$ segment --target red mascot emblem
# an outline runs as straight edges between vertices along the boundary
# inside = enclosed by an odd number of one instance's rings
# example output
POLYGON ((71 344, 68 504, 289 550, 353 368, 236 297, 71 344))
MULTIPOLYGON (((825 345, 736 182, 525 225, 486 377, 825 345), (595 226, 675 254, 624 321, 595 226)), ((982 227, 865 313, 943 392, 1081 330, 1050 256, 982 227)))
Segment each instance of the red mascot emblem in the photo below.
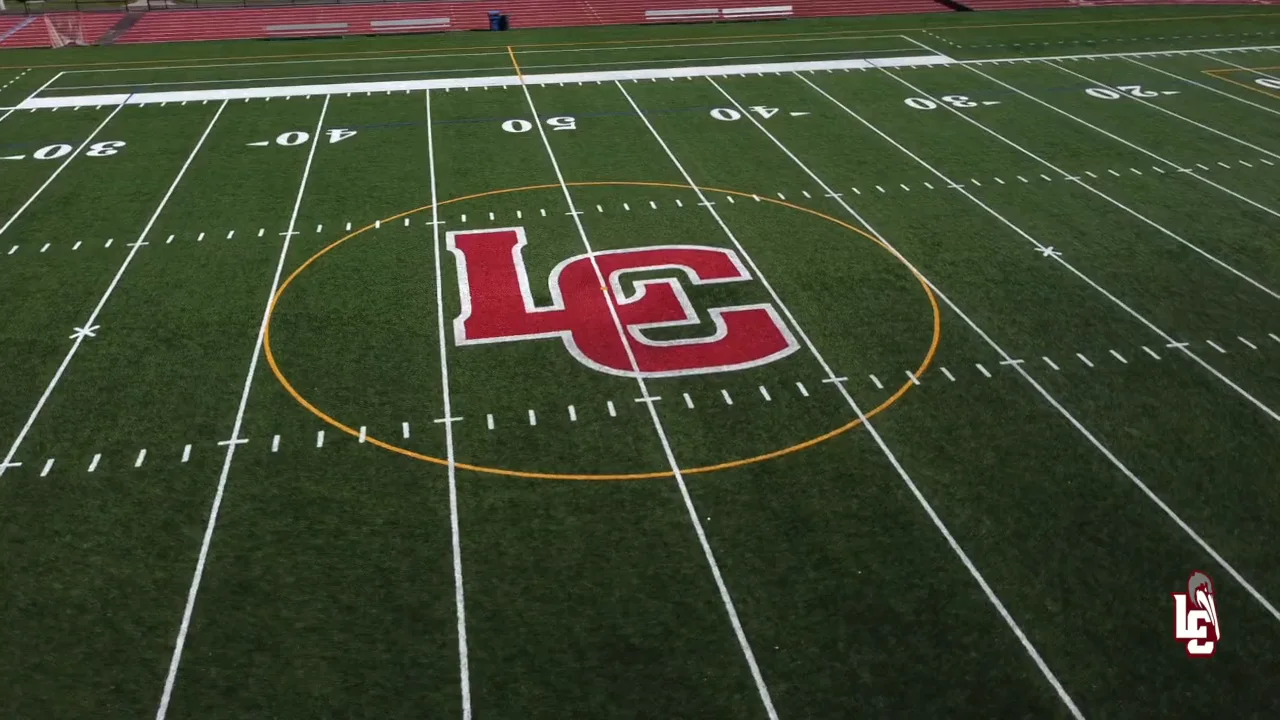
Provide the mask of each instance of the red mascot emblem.
POLYGON ((624 289, 622 275, 638 271, 671 270, 696 285, 752 280, 734 250, 714 247, 674 245, 595 252, 594 258, 610 289, 617 316, 627 336, 624 345, 591 259, 586 253, 566 259, 554 268, 548 280, 552 303, 544 307, 535 306, 521 250, 527 243, 522 227, 447 233, 447 245, 456 258, 462 310, 453 325, 458 345, 516 341, 540 338, 559 338, 572 356, 593 369, 616 375, 658 377, 730 371, 762 365, 787 356, 799 348, 794 336, 769 303, 712 308, 707 311, 715 331, 702 337, 658 340, 646 334, 653 328, 699 325, 700 319, 678 277, 639 279, 624 289))

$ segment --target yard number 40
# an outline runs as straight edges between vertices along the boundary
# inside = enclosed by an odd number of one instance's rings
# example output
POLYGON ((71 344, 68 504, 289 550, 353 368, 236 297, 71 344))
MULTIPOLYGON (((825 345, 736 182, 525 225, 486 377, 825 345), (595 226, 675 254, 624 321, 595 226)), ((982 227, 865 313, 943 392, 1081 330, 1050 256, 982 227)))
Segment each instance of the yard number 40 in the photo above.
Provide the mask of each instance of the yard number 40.
MULTIPOLYGON (((275 140, 276 144, 288 147, 300 145, 309 141, 311 136, 308 132, 302 131, 291 131, 279 135, 275 140)), ((333 144, 357 135, 357 131, 343 128, 326 129, 327 138, 329 144, 333 144)))
MULTIPOLYGON (((736 109, 730 108, 715 108, 710 111, 710 116, 715 119, 722 121, 736 121, 741 119, 742 113, 736 109)), ((778 108, 765 106, 751 106, 747 109, 765 119, 773 117, 779 110, 778 108)))

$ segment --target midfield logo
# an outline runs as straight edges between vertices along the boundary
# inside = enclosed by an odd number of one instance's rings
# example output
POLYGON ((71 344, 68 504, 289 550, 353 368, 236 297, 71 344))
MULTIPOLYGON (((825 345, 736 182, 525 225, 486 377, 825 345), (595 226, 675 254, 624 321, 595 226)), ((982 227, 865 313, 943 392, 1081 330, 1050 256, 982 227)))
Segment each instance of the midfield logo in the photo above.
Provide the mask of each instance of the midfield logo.
POLYGON ((668 245, 596 252, 593 256, 612 294, 612 302, 629 341, 624 345, 589 255, 581 254, 562 261, 550 272, 551 305, 535 307, 522 251, 527 242, 523 227, 449 232, 446 245, 456 258, 462 311, 454 321, 455 340, 460 345, 517 341, 541 338, 560 338, 573 358, 602 373, 631 376, 660 377, 729 371, 764 365, 797 351, 798 343, 771 303, 707 308, 714 331, 702 337, 659 340, 646 334, 656 328, 699 325, 700 319, 682 285, 681 275, 694 285, 751 281, 751 276, 733 249, 690 245, 668 245), (622 287, 625 273, 670 269, 676 277, 638 279, 622 287), (628 345, 635 360, 634 367, 627 352, 628 345))
POLYGON ((1185 642, 1188 655, 1194 657, 1209 657, 1215 652, 1217 643, 1220 639, 1220 631, 1214 590, 1212 582, 1206 574, 1196 571, 1189 576, 1187 593, 1172 593, 1175 600, 1175 638, 1181 642, 1185 642), (1195 609, 1188 609, 1190 604, 1195 609))

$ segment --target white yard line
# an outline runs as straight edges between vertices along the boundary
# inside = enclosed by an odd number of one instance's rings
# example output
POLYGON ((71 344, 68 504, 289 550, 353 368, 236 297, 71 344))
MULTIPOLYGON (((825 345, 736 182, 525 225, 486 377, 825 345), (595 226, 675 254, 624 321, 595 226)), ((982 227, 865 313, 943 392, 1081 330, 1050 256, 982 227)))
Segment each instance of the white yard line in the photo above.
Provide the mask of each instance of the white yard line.
MULTIPOLYGON (((1028 373, 1021 362, 1017 362, 966 314, 939 288, 921 273, 934 293, 949 307, 1006 362, 1010 363, 1017 373, 1115 467, 1155 504, 1207 554, 1224 569, 1261 605, 1270 613, 1275 620, 1280 621, 1280 611, 1247 580, 1139 478, 1051 394, 1028 373)), ((906 265, 916 268, 859 214, 845 203, 842 198, 836 198, 850 215, 875 236, 906 265)), ((811 87, 861 123, 909 155, 907 151, 852 110, 812 83, 805 80, 811 87)), ((793 155, 774 138, 775 143, 811 176, 818 179, 793 155)))
POLYGON ((97 135, 125 106, 125 102, 120 102, 108 115, 73 152, 69 154, 66 158, 54 171, 0 228, 0 235, 7 231, 10 227, 44 191, 65 169, 93 140, 97 135))
MULTIPOLYGON (((1065 260, 1060 253, 1047 252, 1053 249, 1046 246, 963 187, 957 187, 958 191, 994 218, 1040 250, 1046 252, 1046 256, 1074 275, 1168 343, 1174 343, 1173 338, 1138 312, 1065 260)), ((950 178, 876 127, 803 76, 796 74, 800 79, 869 129, 891 144, 924 168, 948 184, 956 185, 950 178)), ((1274 420, 1280 423, 1280 414, 1255 397, 1183 345, 1180 349, 1185 355, 1204 368, 1219 380, 1274 420)))
MULTIPOLYGON (((752 263, 752 268, 815 358, 828 375, 828 381, 836 387, 932 522, 984 593, 988 600, 1020 642, 1037 667, 1075 718, 1082 720, 1083 716, 1068 693, 975 565, 898 460, 896 456, 876 430, 841 382, 835 382, 835 375, 788 310, 752 263)), ((716 83, 713 78, 707 79, 749 120, 864 227, 878 237, 882 237, 854 211, 833 189, 806 166, 734 98, 716 83)), ((885 242, 886 246, 905 263, 904 259, 885 242)), ((743 250, 744 260, 752 262, 743 250)), ((721 221, 726 233, 731 234, 721 221)), ((693 184, 686 174, 687 183, 693 184)))
MULTIPOLYGON (((1179 74, 1173 73, 1151 65, 1144 63, 1132 58, 1124 58, 1129 62, 1178 80, 1210 91, 1238 102, 1243 103, 1272 114, 1280 115, 1280 111, 1249 100, 1215 87, 1197 81, 1179 74)), ((1216 59, 1221 62, 1227 62, 1224 60, 1216 59)))
MULTIPOLYGON (((298 190, 266 303, 239 402, 229 441, 226 442, 226 451, 192 579, 156 716, 156 720, 164 720, 171 698, 210 547, 235 450, 241 442, 240 433, 254 377, 273 300, 277 290, 307 184, 317 145, 322 134, 323 123, 330 99, 326 95, 313 135, 298 190)), ((317 446, 321 445, 323 435, 317 437, 317 446)))
POLYGON ((951 113, 1062 176, 1062 177, 1101 198, 1136 218, 1170 238, 1187 247, 1208 260, 1274 298, 1280 300, 1280 294, 1174 232, 1054 164, 957 109, 950 104, 938 100, 897 74, 885 70, 885 74, 922 96, 929 98, 951 113))
MULTIPOLYGON (((610 291, 605 295, 614 328, 624 349, 638 385, 642 401, 646 407, 668 463, 681 495, 687 512, 711 571, 721 599, 756 686, 762 704, 770 720, 778 720, 778 715, 750 644, 743 629, 736 609, 676 459, 668 437, 656 409, 656 404, 639 369, 631 343, 618 315, 616 300, 610 291)), ((521 83, 532 117, 555 173, 569 211, 591 263, 600 287, 608 287, 582 222, 545 131, 528 86, 521 83)))
POLYGON ((446 326, 444 314, 440 227, 430 91, 425 91, 425 96, 432 211, 433 247, 437 317, 442 385, 443 421, 445 432, 454 580, 458 651, 460 668, 460 686, 463 720, 470 720, 472 715, 470 679, 460 535, 454 442, 452 428, 455 421, 452 412, 447 353, 446 326))
POLYGON ((1098 86, 1110 89, 1122 95, 1122 99, 1129 99, 1157 110, 1162 113, 1170 116, 1236 143, 1280 160, 1280 154, 1273 152, 1193 119, 1180 114, 1132 94, 1122 92, 1111 86, 1093 79, 1083 74, 1052 62, 1045 62, 1044 64, 1085 80, 1098 86))
POLYGON ((72 335, 73 342, 3 459, 0 463, 0 477, 4 473, 39 414, 86 337, 92 336, 97 318, 154 225, 217 121, 225 107, 224 102, 212 118, 139 235, 137 242, 131 244, 130 250, 85 322, 72 335))
POLYGON ((1054 105, 984 72, 973 66, 966 66, 972 71, 1000 85, 1057 113, 1127 146, 1182 173, 1187 174, 1199 181, 1219 190, 1273 216, 1280 217, 1280 212, 1240 194, 1154 152, 1112 133, 1054 105))

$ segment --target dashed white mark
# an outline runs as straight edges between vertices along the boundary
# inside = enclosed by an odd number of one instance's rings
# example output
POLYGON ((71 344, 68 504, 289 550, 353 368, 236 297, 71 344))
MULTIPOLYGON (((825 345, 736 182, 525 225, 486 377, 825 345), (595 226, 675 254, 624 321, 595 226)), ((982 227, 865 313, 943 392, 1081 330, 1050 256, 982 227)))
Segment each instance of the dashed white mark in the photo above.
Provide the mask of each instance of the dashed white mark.
POLYGON ((537 424, 536 412, 532 409, 528 409, 528 420, 530 426, 536 426, 537 424))
POLYGON ((1256 350, 1259 348, 1254 344, 1241 336, 1237 336, 1237 339, 1242 343, 1251 349, 1256 350))
POLYGON ((695 405, 690 395, 687 392, 682 394, 685 404, 688 409, 694 409, 695 405))
POLYGON ((232 231, 229 231, 226 237, 228 240, 233 238, 235 233, 235 230, 230 230, 232 231))
POLYGON ((42 468, 40 473, 40 477, 46 477, 51 470, 55 462, 54 458, 48 458, 42 468))
MULTIPOLYGON (((73 245, 72 250, 78 250, 82 243, 82 241, 76 241, 73 245)), ((171 235, 168 242, 172 240, 173 236, 171 235)))
POLYGON ((1109 349, 1109 353, 1122 363, 1127 364, 1128 362, 1120 353, 1113 349, 1109 349))
POLYGON ((325 434, 324 429, 317 432, 315 447, 318 448, 323 448, 325 434))
POLYGON ((798 390, 802 396, 806 398, 810 396, 808 391, 806 387, 800 382, 796 382, 795 384, 798 390))
POLYGON ((577 422, 577 415, 576 411, 575 406, 569 404, 568 408, 568 415, 571 422, 577 422))
POLYGON ((1094 365, 1087 357, 1080 353, 1076 353, 1077 357, 1086 365, 1093 369, 1094 365))
POLYGON ((730 395, 726 389, 722 389, 721 394, 724 400, 727 405, 733 405, 733 401, 730 395))
POLYGON ((915 374, 911 371, 907 369, 906 374, 912 384, 917 386, 921 384, 919 380, 915 374))
POLYGON ((110 248, 113 243, 113 238, 107 240, 104 246, 106 248, 110 248))
POLYGON ((51 243, 45 243, 41 248, 39 252, 42 253, 46 252, 51 245, 51 243))
POLYGON ((610 417, 617 417, 616 409, 612 400, 608 400, 606 404, 608 413, 610 417))
POLYGON ((1059 366, 1056 365, 1051 359, 1046 356, 1042 356, 1042 360, 1051 368, 1056 371, 1060 370, 1059 366))
POLYGON ((880 380, 873 374, 869 375, 871 380, 877 389, 883 389, 884 387, 880 380))
POLYGON ((757 387, 765 401, 771 401, 772 399, 767 389, 762 385, 757 387))
POLYGON ((101 453, 97 453, 93 455, 93 456, 87 470, 90 473, 94 472, 98 466, 101 459, 101 453))
POLYGON ((1162 358, 1151 349, 1145 345, 1141 347, 1144 351, 1154 359, 1159 360, 1162 358))
POLYGON ((486 419, 487 429, 491 431, 495 429, 494 419, 492 414, 487 414, 486 419))
POLYGON ((947 377, 950 382, 956 382, 956 379, 952 373, 945 367, 940 367, 940 371, 947 377))
POLYGON ((138 468, 142 466, 144 462, 147 455, 147 451, 145 448, 140 450, 135 459, 134 468, 138 468))
POLYGON ((186 463, 190 460, 192 445, 188 443, 184 446, 183 453, 181 459, 181 463, 186 463))
POLYGON ((367 439, 367 427, 362 425, 359 429, 358 436, 358 443, 365 443, 367 439))
POLYGON ((1226 354, 1226 350, 1211 340, 1207 340, 1206 343, 1222 354, 1226 354))
POLYGON ((974 363, 977 368, 985 377, 990 378, 992 377, 991 373, 980 363, 974 363))

